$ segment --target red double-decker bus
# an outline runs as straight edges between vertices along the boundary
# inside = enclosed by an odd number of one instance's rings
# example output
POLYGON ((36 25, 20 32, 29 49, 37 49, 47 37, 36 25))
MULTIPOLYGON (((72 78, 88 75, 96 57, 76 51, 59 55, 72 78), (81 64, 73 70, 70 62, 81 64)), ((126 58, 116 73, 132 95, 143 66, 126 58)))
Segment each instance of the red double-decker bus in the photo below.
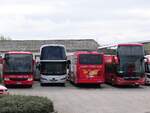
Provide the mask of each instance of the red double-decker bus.
POLYGON ((6 52, 4 56, 3 65, 3 81, 5 85, 9 87, 9 86, 14 85, 21 85, 25 86, 32 87, 33 81, 33 71, 34 63, 33 56, 31 52, 20 52, 13 51, 9 52, 6 52))
POLYGON ((143 44, 137 44, 133 43, 131 44, 119 44, 110 46, 100 47, 98 48, 98 52, 103 53, 104 53, 106 71, 105 72, 105 78, 107 83, 111 83, 113 85, 133 85, 138 86, 144 84, 144 80, 145 78, 144 73, 145 69, 144 64, 144 49, 143 44))
POLYGON ((69 77, 70 81, 76 84, 95 84, 99 85, 103 83, 104 83, 104 63, 103 58, 104 60, 104 55, 97 52, 80 52, 82 51, 73 53, 73 55, 68 56, 68 58, 71 62, 71 63, 69 71, 69 77))

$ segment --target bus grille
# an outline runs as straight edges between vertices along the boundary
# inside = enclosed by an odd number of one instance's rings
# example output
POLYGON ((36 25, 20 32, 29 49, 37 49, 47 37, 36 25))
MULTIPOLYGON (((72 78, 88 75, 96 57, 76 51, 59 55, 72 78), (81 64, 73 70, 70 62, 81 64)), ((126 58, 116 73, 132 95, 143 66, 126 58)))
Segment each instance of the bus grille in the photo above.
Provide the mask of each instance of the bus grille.
POLYGON ((139 80, 141 78, 137 77, 124 77, 124 80, 139 80))
POLYGON ((15 81, 24 81, 29 79, 27 78, 10 78, 10 80, 15 81))

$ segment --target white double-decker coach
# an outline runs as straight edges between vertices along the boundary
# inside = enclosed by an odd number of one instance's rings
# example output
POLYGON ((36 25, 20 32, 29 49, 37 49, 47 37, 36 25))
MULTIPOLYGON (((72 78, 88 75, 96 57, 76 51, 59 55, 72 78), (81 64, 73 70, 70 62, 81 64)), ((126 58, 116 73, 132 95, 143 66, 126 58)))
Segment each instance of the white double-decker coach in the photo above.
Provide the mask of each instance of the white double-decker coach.
POLYGON ((39 67, 40 71, 40 80, 41 86, 42 86, 47 83, 61 83, 62 85, 66 85, 65 84, 67 77, 67 70, 68 64, 69 62, 67 61, 66 50, 64 45, 52 44, 47 44, 49 45, 45 45, 41 46, 40 51, 40 63, 39 67))

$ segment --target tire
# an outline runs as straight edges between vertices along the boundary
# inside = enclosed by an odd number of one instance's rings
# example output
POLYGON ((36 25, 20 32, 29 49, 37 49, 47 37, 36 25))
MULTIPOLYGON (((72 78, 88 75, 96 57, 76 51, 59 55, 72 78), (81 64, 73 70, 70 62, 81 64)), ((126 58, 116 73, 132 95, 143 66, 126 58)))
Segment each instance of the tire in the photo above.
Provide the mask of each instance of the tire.
POLYGON ((61 86, 65 87, 67 85, 65 83, 61 83, 61 86))
POLYGON ((32 88, 32 85, 29 85, 26 87, 31 88, 32 88))
POLYGON ((135 84, 134 87, 138 88, 140 85, 139 84, 135 84))

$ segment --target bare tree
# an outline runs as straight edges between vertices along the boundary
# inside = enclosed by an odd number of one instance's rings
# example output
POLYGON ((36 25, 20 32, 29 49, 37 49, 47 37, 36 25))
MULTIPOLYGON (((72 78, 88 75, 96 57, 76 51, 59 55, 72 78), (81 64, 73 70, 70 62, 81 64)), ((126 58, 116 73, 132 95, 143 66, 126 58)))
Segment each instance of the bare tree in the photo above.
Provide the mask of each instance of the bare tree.
POLYGON ((0 35, 0 40, 13 40, 9 37, 5 37, 4 35, 0 35))

